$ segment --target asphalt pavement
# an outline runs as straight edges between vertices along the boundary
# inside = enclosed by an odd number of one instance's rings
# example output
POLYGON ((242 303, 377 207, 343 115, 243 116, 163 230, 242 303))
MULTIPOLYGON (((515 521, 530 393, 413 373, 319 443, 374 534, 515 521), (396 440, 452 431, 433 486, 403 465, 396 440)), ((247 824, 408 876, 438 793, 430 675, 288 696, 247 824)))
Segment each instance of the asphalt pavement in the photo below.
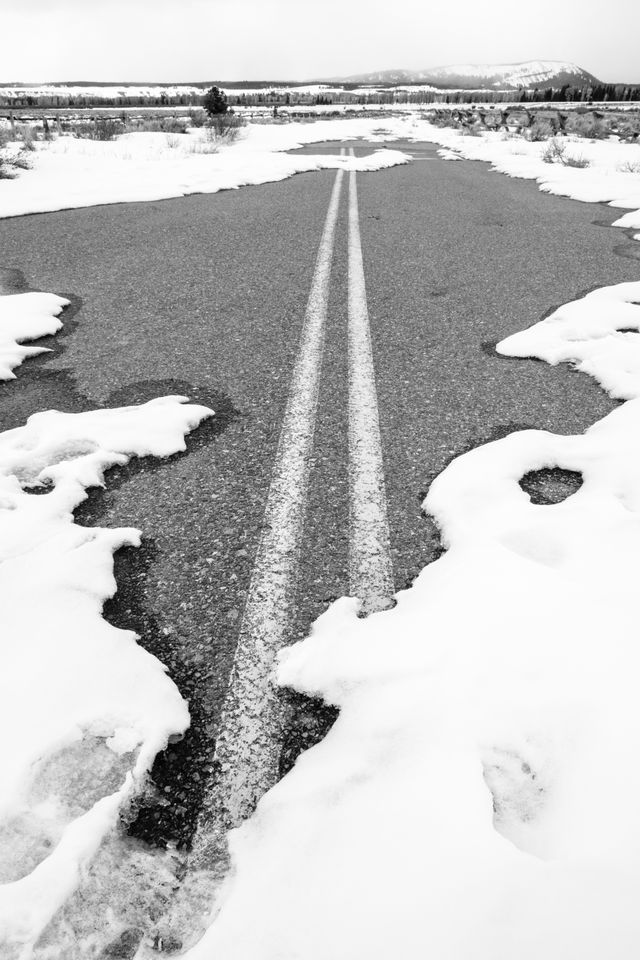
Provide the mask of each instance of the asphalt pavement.
MULTIPOLYGON (((109 472, 106 491, 94 491, 77 513, 79 523, 141 528, 143 548, 121 550, 115 559, 119 592, 104 612, 113 623, 137 630, 144 646, 160 657, 191 706, 192 728, 184 741, 170 747, 153 768, 159 796, 149 798, 132 830, 149 841, 189 844, 212 767, 215 740, 248 590, 312 277, 335 172, 321 172, 241 190, 158 202, 105 206, 0 221, 0 282, 3 290, 38 289, 70 297, 64 332, 47 342, 53 352, 26 362, 13 383, 0 384, 0 424, 7 430, 42 409, 80 410, 140 402, 164 393, 180 393, 214 408, 217 414, 190 437, 187 452, 166 461, 141 460, 109 472)), ((453 457, 480 443, 524 426, 579 433, 615 405, 587 376, 538 362, 499 358, 494 343, 594 287, 637 279, 639 246, 608 226, 621 211, 540 194, 535 183, 493 174, 484 163, 441 161, 431 144, 393 144, 417 157, 413 164, 358 176, 361 237, 375 370, 395 587, 403 590, 441 548, 437 532, 420 509, 430 482, 453 457)), ((347 312, 347 204, 343 199, 338 215, 306 524, 300 548, 300 575, 290 639, 301 638, 332 599, 348 593, 347 312)), ((293 712, 283 744, 282 769, 331 722, 331 712, 291 697, 293 712)), ((305 147, 306 153, 337 152, 345 143, 305 147)), ((356 153, 371 149, 359 141, 356 153)))

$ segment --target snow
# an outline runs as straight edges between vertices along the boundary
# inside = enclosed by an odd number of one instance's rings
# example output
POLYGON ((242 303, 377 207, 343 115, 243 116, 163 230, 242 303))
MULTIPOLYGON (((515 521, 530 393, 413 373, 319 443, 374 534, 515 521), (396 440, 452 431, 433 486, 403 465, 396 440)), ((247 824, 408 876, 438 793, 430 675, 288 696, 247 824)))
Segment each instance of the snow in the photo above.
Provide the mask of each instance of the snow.
POLYGON ((113 141, 102 142, 63 136, 33 154, 32 168, 11 180, 0 180, 0 217, 5 217, 110 203, 157 200, 281 180, 297 173, 331 169, 374 171, 409 162, 411 158, 402 152, 383 149, 368 156, 352 158, 335 155, 291 155, 284 152, 307 143, 327 139, 333 128, 330 122, 316 124, 251 125, 237 143, 215 147, 200 130, 189 135, 153 133, 128 133, 113 141))
POLYGON ((5 85, 0 87, 0 99, 22 99, 27 96, 38 97, 70 97, 79 100, 86 98, 112 100, 120 98, 158 99, 164 94, 169 97, 190 96, 200 97, 206 92, 203 88, 185 84, 173 85, 136 85, 132 84, 110 85, 85 85, 34 83, 33 84, 5 85))
POLYGON ((640 924, 636 903, 640 890, 640 773, 634 760, 640 748, 640 709, 638 702, 637 570, 640 563, 640 382, 635 371, 635 340, 620 341, 631 350, 601 350, 625 329, 640 330, 640 282, 602 289, 563 307, 546 320, 498 345, 508 356, 538 356, 552 363, 574 360, 615 394, 634 397, 577 437, 526 429, 457 457, 433 483, 424 504, 442 532, 446 553, 424 569, 412 587, 398 594, 396 607, 361 620, 356 599, 341 598, 316 622, 310 636, 281 654, 278 682, 339 707, 339 719, 323 741, 300 757, 292 771, 262 799, 254 816, 230 835, 232 870, 216 901, 207 932, 187 960, 326 960, 386 960, 390 956, 444 960, 602 960, 628 960, 635 956, 640 924), (582 486, 560 503, 534 504, 518 482, 527 472, 556 467, 581 475, 582 486))
MULTIPOLYGON (((636 905, 640 887, 640 774, 634 761, 640 745, 636 584, 640 555, 640 361, 638 354, 640 282, 597 290, 498 345, 500 353, 574 363, 626 403, 578 437, 526 430, 459 456, 433 483, 424 506, 440 526, 447 553, 425 569, 392 609, 360 620, 356 601, 346 597, 332 605, 305 640, 283 653, 278 682, 340 707, 339 719, 324 741, 300 757, 291 773, 263 798, 253 818, 230 835, 233 870, 218 896, 209 929, 188 960, 340 960, 432 957, 436 960, 602 960, 631 960, 640 934, 636 905), (582 474, 579 491, 558 505, 534 505, 517 481, 528 471, 556 466, 582 474)), ((136 530, 86 530, 73 522, 72 511, 109 466, 135 455, 166 456, 184 447, 184 434, 210 413, 172 396, 137 407, 70 415, 51 410, 0 436, 0 594, 4 622, 0 698, 2 729, 0 930, 27 949, 65 899, 163 745, 188 725, 186 706, 161 664, 137 645, 134 634, 111 627, 101 617, 102 603, 115 592, 111 554, 122 544, 139 542, 136 530), (43 496, 27 492, 31 484, 53 485, 43 496), (15 862, 28 864, 26 876, 15 875, 15 862), (78 791, 77 770, 89 772, 78 791)), ((251 126, 242 140, 211 155, 187 152, 195 134, 175 148, 163 134, 135 134, 104 144, 61 138, 37 156, 34 169, 0 185, 0 212, 37 210, 175 195, 281 178, 303 169, 382 167, 409 159, 393 150, 365 158, 290 156, 282 151, 320 140, 432 140, 454 155, 491 162, 500 172, 539 180, 542 190, 640 209, 637 175, 630 172, 640 147, 612 142, 576 142, 593 164, 584 170, 543 163, 543 145, 489 134, 468 138, 412 117, 251 126)), ((55 298, 7 307, 9 348, 55 318, 65 301, 55 298)))
POLYGON ((409 153, 388 148, 376 150, 372 155, 352 158, 328 154, 291 154, 285 152, 319 142, 362 140, 371 143, 393 145, 393 141, 434 142, 447 151, 447 159, 462 158, 489 162, 496 171, 515 177, 537 180, 543 191, 588 202, 603 202, 629 209, 614 225, 640 231, 640 145, 610 140, 593 141, 573 136, 561 138, 569 158, 582 157, 590 166, 579 168, 542 160, 548 142, 532 142, 505 132, 479 131, 479 136, 466 136, 452 129, 436 126, 421 118, 415 107, 394 108, 395 116, 340 118, 310 122, 248 123, 237 142, 215 148, 200 130, 184 136, 158 133, 131 133, 109 142, 81 140, 64 135, 31 155, 33 167, 11 180, 0 180, 0 217, 117 202, 155 200, 281 180, 301 172, 335 169, 375 171, 412 161, 409 153))
MULTIPOLYGON (((109 101, 124 99, 134 99, 157 100, 164 96, 171 98, 183 97, 198 98, 202 97, 206 91, 207 87, 184 84, 164 85, 160 84, 142 85, 131 84, 85 85, 35 83, 31 84, 0 86, 0 99, 22 99, 26 96, 41 98, 46 97, 53 98, 57 97, 70 98, 82 101, 83 98, 102 99, 109 101)), ((328 91, 341 93, 343 86, 319 83, 317 84, 295 85, 277 84, 252 88, 219 86, 229 96, 265 94, 273 91, 285 93, 317 95, 328 91)))
POLYGON ((565 147, 567 157, 584 159, 589 165, 582 168, 544 161, 543 156, 549 141, 531 142, 521 137, 507 136, 503 133, 482 131, 478 136, 466 136, 453 130, 417 123, 417 127, 425 139, 432 140, 466 159, 489 162, 494 170, 512 177, 536 180, 543 192, 592 203, 608 203, 611 207, 633 208, 630 212, 616 220, 613 225, 629 229, 640 229, 640 144, 618 142, 614 139, 592 140, 575 136, 563 136, 556 139, 565 147))
POLYGON ((612 397, 623 401, 640 397, 640 282, 629 282, 599 289, 576 301, 563 305, 546 318, 527 330, 513 335, 496 345, 498 352, 509 357, 536 357, 554 365, 563 362, 572 362, 577 369, 593 376, 612 397))
POLYGON ((452 150, 446 148, 442 148, 437 151, 438 156, 442 159, 453 161, 459 161, 463 159, 459 154, 452 150))
MULTIPOLYGON (((135 633, 110 626, 101 616, 103 602, 115 593, 112 555, 120 546, 140 543, 138 530, 86 528, 74 523, 72 511, 86 496, 86 488, 103 484, 104 471, 135 456, 167 457, 185 448, 184 436, 212 412, 186 403, 184 397, 163 397, 140 406, 73 414, 50 411, 31 416, 26 425, 0 434, 0 604, 3 640, 0 649, 0 727, 4 732, 0 755, 0 926, 5 950, 25 951, 8 955, 24 957, 56 911, 75 889, 83 871, 129 798, 139 790, 157 752, 189 726, 188 708, 160 662, 138 645, 135 633)), ((48 304, 55 311, 65 301, 42 294, 22 294, 27 318, 48 304)))
POLYGON ((482 78, 488 80, 494 80, 496 85, 500 83, 512 86, 530 86, 546 82, 560 74, 575 75, 580 78, 583 74, 581 68, 574 64, 569 62, 542 60, 505 64, 462 64, 437 67, 423 72, 431 78, 444 79, 448 77, 467 77, 471 79, 482 78))
POLYGON ((45 347, 26 347, 19 344, 54 334, 61 328, 62 324, 58 317, 69 301, 63 298, 47 293, 30 292, 24 294, 0 296, 0 380, 15 379, 13 369, 21 364, 25 358, 47 351, 45 347))

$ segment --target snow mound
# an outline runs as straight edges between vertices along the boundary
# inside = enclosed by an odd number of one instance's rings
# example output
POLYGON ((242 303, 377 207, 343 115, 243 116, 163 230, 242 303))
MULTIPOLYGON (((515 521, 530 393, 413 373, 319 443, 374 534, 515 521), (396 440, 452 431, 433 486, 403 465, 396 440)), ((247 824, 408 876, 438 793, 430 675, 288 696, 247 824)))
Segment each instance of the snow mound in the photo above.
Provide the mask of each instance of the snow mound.
POLYGON ((5 734, 0 752, 0 928, 6 944, 29 946, 76 887, 83 869, 117 819, 123 804, 140 786, 158 751, 164 748, 170 736, 184 732, 189 722, 187 707, 161 663, 137 644, 135 633, 113 627, 101 617, 103 602, 116 592, 112 555, 122 545, 138 545, 138 530, 86 528, 74 523, 72 511, 86 496, 86 487, 103 485, 104 471, 135 456, 166 457, 186 448, 184 436, 212 412, 185 402, 186 398, 168 396, 139 406, 74 414, 51 411, 33 415, 25 426, 0 434, 0 609, 3 621, 0 654, 0 727, 5 734))
POLYGON ((69 301, 52 294, 35 292, 0 296, 0 380, 14 379, 13 369, 21 364, 25 358, 47 351, 46 347, 28 347, 20 345, 27 341, 31 341, 47 335, 55 334, 62 326, 62 322, 57 318, 69 301))

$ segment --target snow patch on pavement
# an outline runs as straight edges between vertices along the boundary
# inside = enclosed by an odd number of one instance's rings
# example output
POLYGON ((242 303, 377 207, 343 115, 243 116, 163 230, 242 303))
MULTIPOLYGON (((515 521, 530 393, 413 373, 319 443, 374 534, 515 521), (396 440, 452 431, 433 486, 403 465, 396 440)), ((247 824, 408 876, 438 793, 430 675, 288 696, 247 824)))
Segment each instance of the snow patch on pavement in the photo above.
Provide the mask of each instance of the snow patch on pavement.
POLYGON ((138 530, 87 528, 73 522, 73 509, 86 498, 86 488, 100 485, 109 466, 127 463, 132 456, 166 457, 185 449, 185 435, 212 413, 206 408, 185 403, 186 398, 169 396, 139 406, 74 414, 50 411, 33 415, 24 426, 0 434, 0 609, 2 613, 2 642, 0 648, 0 728, 5 732, 0 753, 0 929, 10 956, 25 956, 49 920, 72 893, 106 833, 116 824, 123 805, 140 789, 155 756, 173 735, 181 734, 189 724, 188 708, 161 663, 137 644, 134 632, 114 628, 102 618, 102 603, 116 592, 112 554, 122 546, 139 544, 138 530))
POLYGON ((504 354, 576 360, 611 391, 635 397, 577 437, 536 430, 521 431, 457 457, 433 483, 424 505, 441 529, 447 553, 424 569, 411 589, 398 593, 396 608, 359 620, 355 599, 340 599, 316 622, 310 637, 281 654, 279 683, 339 707, 339 718, 325 740, 299 758, 293 770, 262 799, 253 817, 229 836, 234 870, 219 894, 211 926, 188 960, 274 960, 285 956, 303 960, 385 960, 390 956, 444 960, 567 960, 631 960, 640 931, 636 906, 640 888, 640 802, 638 672, 637 573, 640 563, 640 403, 634 353, 607 349, 600 359, 601 344, 639 326, 636 283, 598 290, 499 346, 504 354), (534 504, 519 482, 530 472, 559 468, 581 476, 582 486, 562 502, 534 504))
POLYGON ((456 152, 450 149, 442 148, 437 150, 438 156, 442 159, 453 161, 459 161, 463 158, 456 152))
POLYGON ((52 294, 37 292, 29 292, 19 294, 0 296, 0 380, 15 379, 14 369, 22 363, 24 359, 48 351, 45 347, 30 347, 21 345, 26 341, 32 341, 44 336, 54 334, 61 329, 62 323, 58 318, 64 307, 70 304, 68 300, 52 294))
POLYGON ((548 317, 526 330, 508 337, 497 345, 497 351, 505 356, 539 358, 553 365, 563 362, 572 362, 577 369, 593 376, 614 399, 628 400, 640 397, 640 282, 628 282, 599 289, 576 301, 563 305, 548 317))

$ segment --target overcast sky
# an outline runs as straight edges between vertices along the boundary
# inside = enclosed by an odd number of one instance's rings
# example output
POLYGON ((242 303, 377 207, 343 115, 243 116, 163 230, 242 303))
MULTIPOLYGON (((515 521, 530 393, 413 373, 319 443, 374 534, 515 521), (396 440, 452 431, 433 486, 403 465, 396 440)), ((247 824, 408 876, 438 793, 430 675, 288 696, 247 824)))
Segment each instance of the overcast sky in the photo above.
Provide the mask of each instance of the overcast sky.
POLYGON ((554 59, 574 62, 605 81, 640 82, 640 0, 536 0, 532 3, 515 0, 397 0, 322 0, 316 4, 297 0, 27 0, 2 0, 1 20, 3 39, 0 61, 0 82, 57 80, 180 81, 255 79, 308 79, 395 68, 423 68, 454 63, 485 62, 512 62, 531 59, 554 59))

